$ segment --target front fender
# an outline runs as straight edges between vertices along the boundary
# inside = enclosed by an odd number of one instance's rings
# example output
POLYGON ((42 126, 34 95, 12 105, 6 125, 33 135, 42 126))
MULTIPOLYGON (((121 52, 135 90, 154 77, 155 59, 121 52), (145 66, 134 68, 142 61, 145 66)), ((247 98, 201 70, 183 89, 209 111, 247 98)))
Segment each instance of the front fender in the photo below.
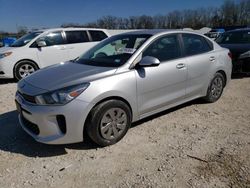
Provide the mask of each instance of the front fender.
POLYGON ((103 100, 113 98, 121 98, 126 101, 127 101, 130 106, 132 110, 133 120, 134 121, 138 119, 137 95, 137 85, 135 76, 135 72, 132 70, 126 72, 112 75, 105 78, 100 78, 102 79, 92 81, 87 89, 81 94, 80 99, 89 103, 96 104, 103 100))

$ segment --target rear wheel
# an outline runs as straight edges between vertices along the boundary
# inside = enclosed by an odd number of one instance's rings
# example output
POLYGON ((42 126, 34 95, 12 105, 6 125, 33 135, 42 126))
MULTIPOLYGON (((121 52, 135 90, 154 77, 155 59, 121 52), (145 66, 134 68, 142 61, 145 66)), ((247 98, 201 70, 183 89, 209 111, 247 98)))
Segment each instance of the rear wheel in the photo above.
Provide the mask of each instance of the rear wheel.
POLYGON ((217 72, 211 82, 209 86, 207 91, 207 95, 204 98, 207 102, 212 103, 217 101, 221 96, 222 95, 225 84, 225 79, 223 75, 221 73, 217 72))
POLYGON ((131 124, 131 113, 130 109, 127 104, 121 101, 117 100, 110 100, 102 103, 98 105, 92 110, 87 123, 87 132, 90 138, 96 143, 101 146, 106 146, 114 144, 121 140, 124 137, 128 130, 131 124))
POLYGON ((22 61, 21 61, 15 66, 14 71, 14 75, 17 80, 20 80, 31 74, 37 70, 38 70, 38 66, 34 63, 32 61, 24 60, 22 61))

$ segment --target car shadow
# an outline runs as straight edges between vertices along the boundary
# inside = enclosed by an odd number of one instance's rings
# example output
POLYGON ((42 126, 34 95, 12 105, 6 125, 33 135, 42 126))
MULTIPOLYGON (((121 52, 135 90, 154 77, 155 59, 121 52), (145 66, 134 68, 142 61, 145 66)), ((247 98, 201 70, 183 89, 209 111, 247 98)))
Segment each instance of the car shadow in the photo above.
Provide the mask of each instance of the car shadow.
POLYGON ((249 78, 250 77, 250 73, 233 73, 231 77, 231 79, 240 79, 249 78))
POLYGON ((71 144, 65 145, 48 145, 36 142, 33 138, 26 133, 20 126, 18 120, 18 115, 17 111, 12 111, 0 115, 0 150, 12 153, 22 154, 29 157, 49 157, 68 154, 67 153, 66 148, 71 149, 83 150, 96 149, 98 146, 91 142, 87 139, 84 143, 71 144))
POLYGON ((149 122, 162 116, 169 114, 173 112, 181 109, 187 107, 194 105, 203 104, 207 104, 204 100, 200 99, 195 99, 195 100, 182 104, 172 108, 166 110, 155 114, 147 117, 132 124, 131 127, 132 128, 138 127, 137 126, 147 122, 149 122))
POLYGON ((0 79, 0 85, 12 83, 16 83, 18 82, 14 79, 0 79))
MULTIPOLYGON (((62 145, 48 145, 36 142, 33 138, 26 133, 20 126, 18 120, 18 115, 17 111, 12 111, 0 115, 0 150, 12 153, 22 154, 28 157, 49 157, 63 155, 67 154, 67 149, 82 150, 86 150, 97 149, 99 146, 90 141, 90 139, 85 137, 85 142, 81 143, 62 145)), ((196 100, 189 102, 159 113, 148 117, 141 120, 132 124, 131 128, 135 128, 137 126, 157 118, 164 115, 171 113, 182 108, 197 104, 204 104, 203 100, 196 100)))

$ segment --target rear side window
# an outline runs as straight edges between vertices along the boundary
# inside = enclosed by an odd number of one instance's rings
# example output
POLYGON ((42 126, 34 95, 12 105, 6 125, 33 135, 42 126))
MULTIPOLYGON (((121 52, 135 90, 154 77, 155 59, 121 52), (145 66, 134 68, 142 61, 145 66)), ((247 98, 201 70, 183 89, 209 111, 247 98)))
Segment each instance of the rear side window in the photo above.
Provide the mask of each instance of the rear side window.
POLYGON ((146 56, 150 56, 154 57, 158 59, 162 62, 162 61, 166 61, 176 59, 180 57, 181 57, 181 52, 179 42, 177 35, 166 35, 168 36, 164 36, 158 39, 151 44, 149 46, 143 53, 143 57, 146 56))
POLYGON ((67 43, 68 44, 78 43, 89 42, 88 36, 86 32, 87 31, 65 31, 66 35, 67 43))
POLYGON ((191 55, 201 54, 212 50, 212 47, 207 41, 204 37, 198 35, 192 34, 182 34, 183 41, 184 45, 184 48, 186 55, 190 56, 191 55))
POLYGON ((40 38, 39 40, 44 40, 46 42, 46 46, 48 46, 59 45, 64 44, 64 40, 62 36, 61 32, 52 32, 50 33, 45 36, 40 38))
POLYGON ((103 31, 90 30, 89 32, 91 36, 93 42, 94 41, 100 41, 108 37, 103 31))

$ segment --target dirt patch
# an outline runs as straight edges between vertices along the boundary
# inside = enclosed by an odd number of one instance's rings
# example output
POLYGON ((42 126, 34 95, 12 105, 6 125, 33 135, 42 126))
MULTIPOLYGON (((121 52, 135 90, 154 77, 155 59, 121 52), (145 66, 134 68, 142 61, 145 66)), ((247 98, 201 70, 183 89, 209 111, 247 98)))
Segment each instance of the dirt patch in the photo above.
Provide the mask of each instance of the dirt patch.
MULTIPOLYGON (((215 178, 224 183, 229 187, 242 188, 250 187, 250 171, 249 167, 244 165, 246 161, 242 160, 241 159, 242 156, 240 156, 228 154, 222 149, 217 154, 208 156, 208 160, 203 160, 200 166, 197 167, 197 173, 198 177, 203 178, 204 178, 208 181, 215 178)), ((244 160, 248 160, 250 159, 246 159, 244 160)))
POLYGON ((15 108, 14 97, 16 89, 16 83, 5 81, 0 84, 0 188, 29 188, 38 187, 45 188, 56 187, 60 188, 79 187, 120 187, 124 188, 133 187, 193 187, 197 188, 226 187, 249 187, 250 160, 250 77, 241 79, 233 79, 224 92, 220 100, 212 104, 207 104, 197 100, 160 113, 133 124, 125 137, 118 143, 110 147, 100 148, 88 141, 78 144, 54 146, 37 143, 23 131, 19 125, 15 108), (188 156, 196 157, 196 159, 188 156))

